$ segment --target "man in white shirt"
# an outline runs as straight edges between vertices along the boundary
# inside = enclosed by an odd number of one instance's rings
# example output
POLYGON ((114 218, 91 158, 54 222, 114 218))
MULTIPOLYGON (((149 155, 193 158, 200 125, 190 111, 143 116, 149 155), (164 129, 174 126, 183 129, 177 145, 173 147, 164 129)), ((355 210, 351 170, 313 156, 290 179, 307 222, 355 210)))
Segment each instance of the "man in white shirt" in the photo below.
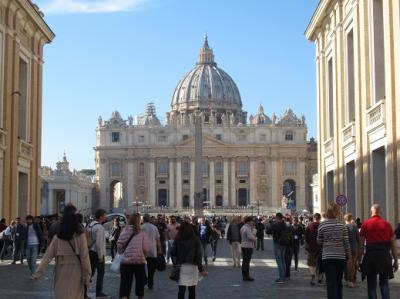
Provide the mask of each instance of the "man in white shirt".
MULTIPOLYGON (((103 282, 105 270, 106 243, 105 238, 105 234, 104 227, 101 225, 107 220, 106 211, 102 209, 98 209, 95 214, 95 220, 89 224, 89 225, 86 229, 89 236, 88 239, 89 255, 91 264, 92 276, 93 276, 97 269, 96 290, 96 299, 105 298, 111 298, 111 297, 103 293, 103 282)), ((85 292, 85 298, 89 298, 86 294, 86 289, 85 292)))
POLYGON ((158 229, 156 226, 150 223, 150 215, 146 213, 143 217, 143 221, 142 230, 147 234, 149 242, 149 250, 146 256, 147 265, 148 281, 147 285, 149 289, 153 289, 154 283, 154 276, 157 266, 157 257, 162 254, 161 247, 160 237, 158 229))

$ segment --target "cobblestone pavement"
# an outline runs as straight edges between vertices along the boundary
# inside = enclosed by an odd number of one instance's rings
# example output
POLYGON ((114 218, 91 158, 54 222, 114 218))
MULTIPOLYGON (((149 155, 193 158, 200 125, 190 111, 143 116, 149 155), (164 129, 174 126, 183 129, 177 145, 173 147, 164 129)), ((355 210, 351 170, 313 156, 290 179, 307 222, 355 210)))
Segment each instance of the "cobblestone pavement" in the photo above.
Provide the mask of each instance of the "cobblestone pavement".
MULTIPOLYGON (((255 280, 254 282, 243 282, 241 276, 241 269, 232 267, 229 248, 226 240, 220 240, 218 244, 217 262, 209 262, 207 269, 210 276, 200 281, 196 290, 197 298, 222 298, 228 296, 232 298, 249 298, 253 299, 264 298, 321 298, 326 298, 326 290, 324 286, 313 287, 309 286, 309 275, 303 254, 299 267, 299 272, 293 271, 289 282, 278 286, 273 283, 277 275, 277 270, 272 251, 272 243, 270 239, 265 239, 265 251, 255 251, 250 271, 255 280)), ((30 281, 27 265, 10 265, 9 260, 0 264, 0 298, 25 299, 44 299, 51 298, 52 267, 50 267, 43 281, 36 283, 30 281)), ((145 298, 156 299, 170 299, 177 297, 177 285, 168 278, 170 267, 165 271, 156 273, 154 290, 145 290, 145 298)), ((108 260, 106 270, 104 291, 114 298, 118 298, 119 276, 107 270, 110 264, 108 260)), ((359 282, 359 287, 352 289, 344 287, 344 298, 367 298, 366 282, 359 282)), ((400 274, 396 273, 395 279, 390 281, 391 298, 400 298, 400 274)), ((94 299, 93 286, 89 294, 94 299)))

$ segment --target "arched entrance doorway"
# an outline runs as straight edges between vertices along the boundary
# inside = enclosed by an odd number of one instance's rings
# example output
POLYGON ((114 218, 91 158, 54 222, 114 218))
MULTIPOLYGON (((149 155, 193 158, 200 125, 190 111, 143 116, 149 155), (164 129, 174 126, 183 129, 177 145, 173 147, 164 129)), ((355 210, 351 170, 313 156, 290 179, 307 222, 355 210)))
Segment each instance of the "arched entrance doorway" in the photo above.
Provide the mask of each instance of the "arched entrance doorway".
POLYGON ((111 208, 118 208, 122 207, 123 195, 123 186, 122 182, 114 180, 110 185, 110 198, 111 208))
POLYGON ((294 180, 288 179, 290 180, 285 180, 283 184, 283 193, 284 199, 286 203, 286 208, 293 211, 296 210, 296 183, 294 180))

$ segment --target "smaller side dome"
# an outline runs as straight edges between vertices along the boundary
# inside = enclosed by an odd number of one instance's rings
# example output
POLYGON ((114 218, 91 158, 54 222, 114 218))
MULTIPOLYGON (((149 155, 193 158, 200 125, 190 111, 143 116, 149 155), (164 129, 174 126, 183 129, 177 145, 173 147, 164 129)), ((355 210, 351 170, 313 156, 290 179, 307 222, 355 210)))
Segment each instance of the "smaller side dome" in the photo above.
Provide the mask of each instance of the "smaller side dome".
POLYGON ((254 125, 267 125, 272 124, 272 122, 270 118, 264 113, 264 109, 262 105, 261 104, 258 108, 257 112, 254 116, 250 116, 250 123, 254 125))

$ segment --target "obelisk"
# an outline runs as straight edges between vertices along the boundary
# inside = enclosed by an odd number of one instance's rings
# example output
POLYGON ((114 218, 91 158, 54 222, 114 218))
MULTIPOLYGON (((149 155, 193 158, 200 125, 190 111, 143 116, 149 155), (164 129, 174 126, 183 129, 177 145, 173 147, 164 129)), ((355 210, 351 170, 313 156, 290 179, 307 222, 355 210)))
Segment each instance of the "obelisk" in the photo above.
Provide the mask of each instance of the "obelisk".
POLYGON ((203 216, 203 195, 202 188, 203 190, 202 181, 202 149, 203 143, 202 145, 203 140, 202 135, 202 118, 199 110, 197 110, 195 116, 195 170, 194 193, 194 212, 195 216, 199 217, 203 216))

